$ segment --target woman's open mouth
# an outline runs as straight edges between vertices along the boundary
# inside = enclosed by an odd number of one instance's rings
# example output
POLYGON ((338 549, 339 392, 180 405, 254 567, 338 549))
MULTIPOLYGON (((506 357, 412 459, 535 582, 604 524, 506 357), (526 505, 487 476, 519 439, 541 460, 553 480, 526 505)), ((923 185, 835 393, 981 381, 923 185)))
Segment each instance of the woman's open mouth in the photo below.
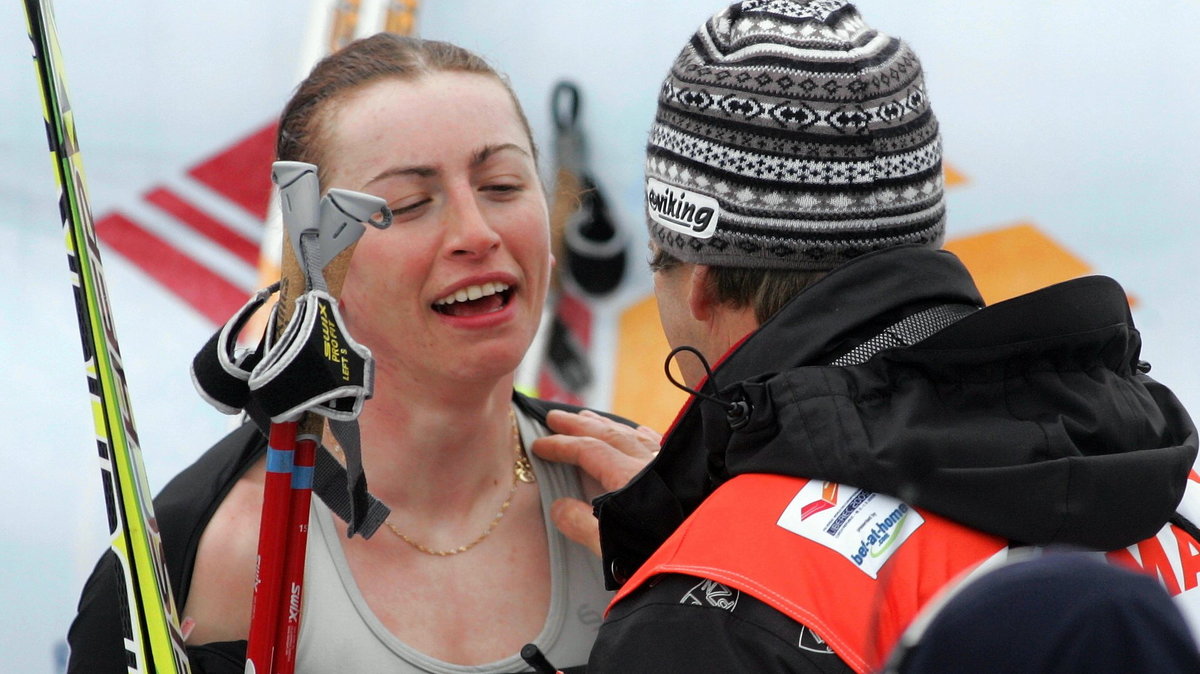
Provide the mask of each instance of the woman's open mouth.
POLYGON ((459 289, 453 293, 434 302, 433 309, 442 314, 450 316, 465 317, 482 315, 499 311, 505 307, 511 299, 514 289, 507 284, 500 282, 490 282, 479 285, 474 285, 459 289))

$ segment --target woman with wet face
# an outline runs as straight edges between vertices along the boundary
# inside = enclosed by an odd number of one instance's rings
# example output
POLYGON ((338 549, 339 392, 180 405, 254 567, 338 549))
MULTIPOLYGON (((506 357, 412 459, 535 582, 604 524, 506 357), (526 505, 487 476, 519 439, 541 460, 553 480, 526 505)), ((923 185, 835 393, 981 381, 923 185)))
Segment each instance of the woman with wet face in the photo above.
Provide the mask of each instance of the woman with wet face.
MULTIPOLYGON (((584 664, 609 593, 603 591, 599 560, 583 546, 566 540, 550 523, 550 503, 559 498, 585 498, 595 492, 572 467, 540 461, 526 447, 545 433, 546 405, 513 393, 514 373, 537 331, 552 265, 546 198, 540 183, 531 132, 515 97, 502 78, 476 55, 449 44, 382 34, 353 43, 319 63, 286 106, 280 122, 278 158, 317 164, 322 191, 340 187, 383 197, 395 215, 388 230, 367 229, 350 262, 340 302, 350 335, 370 348, 377 362, 374 394, 360 416, 363 461, 373 495, 388 505, 392 514, 372 539, 346 538, 345 524, 314 498, 297 672, 445 672, 469 664, 476 673, 526 670, 517 651, 534 641, 558 668, 584 664)), ((194 667, 208 671, 240 671, 248 632, 264 474, 265 439, 250 425, 227 437, 170 484, 155 502, 181 616, 191 628, 187 640, 194 667)), ((126 671, 110 552, 89 581, 70 635, 73 668, 84 671, 126 671)), ((328 434, 324 442, 337 456, 336 442, 328 434)))

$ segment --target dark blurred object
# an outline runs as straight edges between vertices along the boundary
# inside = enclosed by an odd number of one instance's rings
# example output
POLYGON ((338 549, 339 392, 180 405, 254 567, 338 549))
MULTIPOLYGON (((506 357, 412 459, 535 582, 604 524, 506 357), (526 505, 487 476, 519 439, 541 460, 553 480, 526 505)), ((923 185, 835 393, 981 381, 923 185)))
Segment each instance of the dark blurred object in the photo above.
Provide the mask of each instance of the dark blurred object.
POLYGON ((626 265, 626 242, 621 230, 613 223, 604 199, 588 169, 585 138, 579 125, 581 97, 577 84, 567 81, 559 81, 551 94, 551 111, 556 130, 554 145, 556 166, 555 195, 552 224, 561 240, 555 242, 563 256, 567 275, 581 291, 592 295, 602 295, 613 291, 621 283, 626 265))
POLYGON ((899 674, 1033 672, 1048 674, 1123 672, 1200 673, 1200 654, 1186 621, 1163 586, 1152 577, 1112 565, 1090 552, 1048 552, 1043 555, 1010 563, 966 582, 928 615, 919 617, 894 652, 885 671, 899 674))
POLYGON ((581 176, 581 192, 579 196, 579 207, 565 224, 563 245, 565 253, 566 270, 573 282, 585 293, 597 296, 608 294, 618 287, 624 276, 626 265, 626 251, 625 240, 611 220, 605 200, 588 175, 581 176))

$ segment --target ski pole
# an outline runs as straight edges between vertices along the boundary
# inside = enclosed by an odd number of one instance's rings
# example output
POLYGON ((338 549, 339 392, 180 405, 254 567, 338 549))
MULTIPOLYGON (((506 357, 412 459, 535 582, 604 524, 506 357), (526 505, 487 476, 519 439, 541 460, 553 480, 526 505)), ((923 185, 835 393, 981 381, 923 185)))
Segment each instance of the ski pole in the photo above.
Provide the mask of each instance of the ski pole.
POLYGON ((555 166, 550 215, 553 251, 560 262, 553 272, 542 323, 530 352, 534 357, 525 360, 517 374, 521 385, 535 389, 539 396, 583 405, 597 390, 598 381, 594 367, 591 341, 598 299, 613 293, 621 283, 626 265, 626 237, 610 218, 605 202, 587 167, 586 139, 580 123, 581 95, 578 87, 570 81, 560 81, 555 85, 550 100, 551 116, 555 126, 554 145, 555 166), (531 387, 530 376, 537 378, 531 387))
POLYGON ((290 485, 297 427, 297 422, 272 423, 269 435, 266 472, 256 564, 256 570, 247 653, 247 673, 271 674, 278 616, 277 607, 282 589, 282 572, 286 547, 285 529, 290 507, 290 485))
MULTIPOLYGON (((296 420, 271 423, 268 443, 266 473, 256 561, 255 578, 247 652, 247 673, 270 674, 273 670, 273 654, 277 642, 278 606, 282 590, 284 559, 287 541, 286 530, 290 507, 292 469, 298 424, 296 420)), ((296 166, 273 167, 272 178, 280 188, 284 226, 293 232, 314 227, 319 213, 319 185, 315 167, 296 166)), ((302 292, 307 282, 290 246, 284 245, 284 261, 291 260, 291 274, 285 274, 278 304, 275 331, 281 334, 292 317, 295 307, 295 289, 298 284, 302 292)), ((298 246, 298 234, 288 239, 298 246)))
POLYGON ((56 28, 49 0, 26 0, 25 7, 40 88, 48 142, 60 192, 59 203, 75 297, 78 323, 84 353, 110 530, 110 542, 122 577, 118 580, 126 601, 121 614, 128 672, 180 673, 190 671, 167 572, 132 413, 85 185, 72 109, 68 101, 56 28))
POLYGON ((391 214, 381 198, 334 188, 318 200, 317 167, 299 162, 275 162, 272 177, 279 186, 282 217, 290 245, 284 247, 282 287, 275 324, 278 337, 249 377, 250 390, 269 404, 271 425, 250 636, 247 654, 247 672, 287 674, 293 670, 298 635, 313 468, 326 417, 335 422, 334 432, 351 425, 355 441, 343 443, 348 456, 358 457, 356 418, 372 384, 370 351, 352 341, 344 329, 335 303, 350 259, 365 222, 381 228, 390 225, 391 214))
MULTIPOLYGON (((324 417, 309 413, 299 421, 303 431, 297 439, 293 456, 282 585, 286 598, 278 603, 274 665, 274 674, 293 674, 300 624, 306 549, 316 451, 323 437, 324 417)), ((363 222, 382 228, 390 224, 390 213, 381 199, 334 188, 320 202, 317 229, 316 262, 309 261, 308 247, 293 245, 293 252, 302 252, 307 289, 328 290, 331 298, 339 294, 353 248, 364 231, 363 222)), ((341 358, 330 338, 334 333, 346 339, 350 336, 332 329, 323 337, 327 357, 341 358)), ((357 417, 357 411, 330 412, 326 409, 325 414, 336 420, 346 421, 357 417)), ((335 309, 331 309, 335 315, 322 317, 330 328, 340 325, 335 309)), ((293 221, 291 231, 297 231, 300 226, 293 221)), ((293 237, 299 242, 302 235, 293 237)))

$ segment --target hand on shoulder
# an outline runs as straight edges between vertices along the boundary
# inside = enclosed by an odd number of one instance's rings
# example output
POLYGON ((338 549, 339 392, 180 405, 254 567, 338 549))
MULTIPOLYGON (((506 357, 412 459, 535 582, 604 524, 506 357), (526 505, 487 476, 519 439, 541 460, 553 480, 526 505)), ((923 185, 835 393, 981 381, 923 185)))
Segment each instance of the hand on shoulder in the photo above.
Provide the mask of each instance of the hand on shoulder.
MULTIPOLYGON (((577 413, 555 410, 547 415, 547 425, 555 434, 539 438, 532 443, 531 450, 542 459, 576 465, 594 486, 587 495, 592 498, 600 493, 621 488, 642 470, 657 453, 661 444, 661 434, 645 426, 634 428, 587 410, 577 413)), ((598 525, 589 504, 577 499, 563 498, 553 504, 551 515, 555 525, 569 539, 587 546, 598 556, 600 555, 598 525)))

